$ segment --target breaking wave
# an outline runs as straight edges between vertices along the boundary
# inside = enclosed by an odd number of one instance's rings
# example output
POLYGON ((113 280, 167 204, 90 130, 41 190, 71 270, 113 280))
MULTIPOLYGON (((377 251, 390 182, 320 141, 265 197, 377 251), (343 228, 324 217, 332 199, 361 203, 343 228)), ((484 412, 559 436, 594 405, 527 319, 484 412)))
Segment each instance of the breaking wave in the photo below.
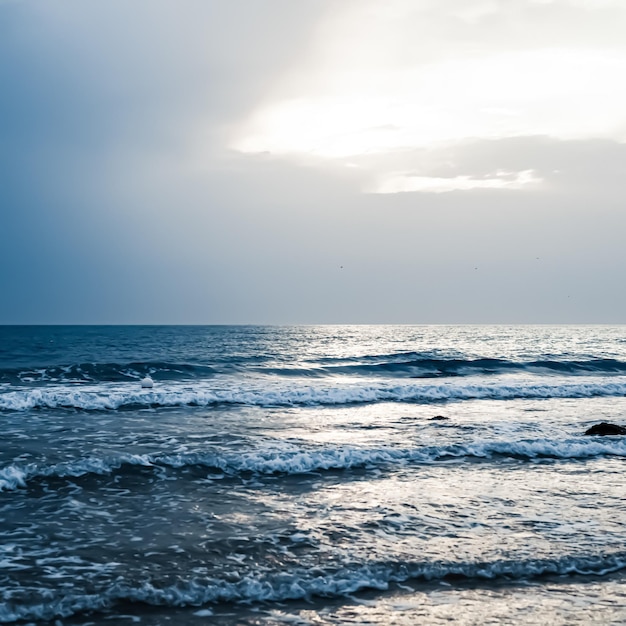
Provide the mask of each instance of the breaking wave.
POLYGON ((60 385, 43 387, 14 389, 10 387, 0 395, 0 410, 21 411, 42 408, 61 408, 99 411, 132 408, 232 405, 258 406, 262 407, 340 405, 387 402, 423 403, 480 399, 502 400, 521 399, 614 397, 626 395, 626 383, 626 379, 541 382, 523 381, 497 381, 492 384, 448 381, 439 384, 402 382, 356 383, 341 385, 266 384, 265 386, 239 383, 239 387, 214 387, 205 382, 195 386, 179 384, 161 384, 153 390, 141 390, 137 384, 74 386, 60 385))
POLYGON ((322 448, 278 447, 239 453, 197 452, 170 454, 144 454, 124 455, 108 458, 91 457, 48 465, 14 463, 0 469, 0 490, 9 491, 24 487, 32 480, 53 477, 59 478, 89 475, 108 475, 121 469, 136 466, 147 468, 181 468, 198 466, 233 476, 248 473, 263 475, 281 474, 290 475, 332 470, 367 469, 383 469, 453 460, 512 459, 526 461, 540 459, 567 460, 579 460, 609 456, 626 457, 626 438, 603 439, 581 437, 558 441, 546 439, 522 440, 514 442, 500 441, 486 441, 463 444, 409 448, 382 447, 378 448, 362 448, 351 446, 326 446, 322 448))

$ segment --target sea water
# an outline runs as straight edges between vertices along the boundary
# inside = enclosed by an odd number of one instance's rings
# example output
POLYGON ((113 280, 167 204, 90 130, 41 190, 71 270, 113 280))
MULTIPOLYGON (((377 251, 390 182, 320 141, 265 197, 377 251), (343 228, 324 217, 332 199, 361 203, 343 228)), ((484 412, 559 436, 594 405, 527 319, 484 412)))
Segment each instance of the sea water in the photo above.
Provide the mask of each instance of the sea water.
POLYGON ((508 326, 168 326, 160 327, 0 327, 0 623, 156 624, 618 624, 626 622, 626 436, 590 437, 583 434, 590 425, 604 421, 626 425, 626 327, 508 326), (149 374, 154 388, 144 389, 139 382, 149 374))

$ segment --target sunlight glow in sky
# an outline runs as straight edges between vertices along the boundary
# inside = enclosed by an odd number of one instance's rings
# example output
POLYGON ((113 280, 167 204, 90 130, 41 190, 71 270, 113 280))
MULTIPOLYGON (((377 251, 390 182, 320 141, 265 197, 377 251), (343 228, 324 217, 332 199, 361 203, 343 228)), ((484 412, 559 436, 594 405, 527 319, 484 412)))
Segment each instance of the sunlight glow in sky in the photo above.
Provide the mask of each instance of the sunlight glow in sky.
MULTIPOLYGON (((411 56, 402 45, 394 49, 393 38, 411 14, 406 0, 394 0, 380 16, 370 15, 367 24, 360 24, 364 13, 359 5, 351 4, 355 27, 349 30, 350 9, 321 30, 305 68, 306 82, 291 73, 276 81, 268 96, 237 128, 230 147, 245 153, 268 153, 296 157, 305 155, 341 162, 354 156, 390 153, 475 139, 496 139, 520 136, 547 136, 562 140, 596 138, 625 140, 624 110, 626 106, 626 82, 615 78, 626 75, 626 51, 594 47, 576 49, 560 46, 509 50, 487 49, 452 56, 415 37, 411 56)), ((429 189, 427 175, 405 180, 394 172, 373 171, 370 190, 384 188, 386 192, 429 189)), ((455 18, 471 23, 498 7, 498 2, 469 3, 456 11, 455 18)), ((485 181, 458 178, 456 186, 452 180, 443 187, 463 189, 488 186, 485 181)), ((529 176, 519 173, 508 181, 514 188, 523 187, 529 176)), ((508 182, 495 175, 494 188, 508 182)), ((433 178, 433 191, 441 191, 442 185, 433 178)))
POLYGON ((616 74, 626 76, 626 57, 562 50, 547 50, 502 55, 477 59, 446 61, 436 65, 389 72, 370 78, 367 82, 381 83, 380 89, 365 85, 348 93, 313 93, 303 97, 275 101, 255 112, 246 123, 234 146, 243 152, 309 153, 328 158, 341 158, 369 152, 380 152, 476 137, 493 139, 508 136, 545 134, 564 139, 604 136, 609 137, 622 133, 623 108, 626 101, 626 83, 614 81, 616 74))

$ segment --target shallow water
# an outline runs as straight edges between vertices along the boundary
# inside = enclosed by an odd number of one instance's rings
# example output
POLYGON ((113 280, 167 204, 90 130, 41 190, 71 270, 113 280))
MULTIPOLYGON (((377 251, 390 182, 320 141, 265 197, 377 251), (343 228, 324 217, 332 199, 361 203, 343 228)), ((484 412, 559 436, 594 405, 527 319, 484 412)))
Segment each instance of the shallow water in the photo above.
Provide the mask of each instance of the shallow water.
POLYGON ((624 623, 625 615, 626 437, 584 437, 585 428, 600 421, 626 422, 626 327, 496 327, 326 326, 304 327, 0 327, 0 415, 4 432, 0 449, 0 622, 59 620, 66 624, 185 623, 240 624, 437 623, 624 623), (138 381, 150 374, 155 388, 143 390, 138 381))

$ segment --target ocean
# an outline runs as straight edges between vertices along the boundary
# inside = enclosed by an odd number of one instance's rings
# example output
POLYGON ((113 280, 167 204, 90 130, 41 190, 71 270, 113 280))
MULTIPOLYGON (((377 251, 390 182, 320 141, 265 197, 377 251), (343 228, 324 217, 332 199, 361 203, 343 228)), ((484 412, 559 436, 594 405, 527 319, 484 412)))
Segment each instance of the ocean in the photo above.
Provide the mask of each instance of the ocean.
POLYGON ((588 427, 601 421, 626 425, 626 326, 255 326, 3 327, 0 331, 0 623, 91 625, 163 624, 272 625, 371 624, 626 624, 626 436, 584 436, 588 427), (139 384, 147 374, 155 381, 151 389, 139 384))

